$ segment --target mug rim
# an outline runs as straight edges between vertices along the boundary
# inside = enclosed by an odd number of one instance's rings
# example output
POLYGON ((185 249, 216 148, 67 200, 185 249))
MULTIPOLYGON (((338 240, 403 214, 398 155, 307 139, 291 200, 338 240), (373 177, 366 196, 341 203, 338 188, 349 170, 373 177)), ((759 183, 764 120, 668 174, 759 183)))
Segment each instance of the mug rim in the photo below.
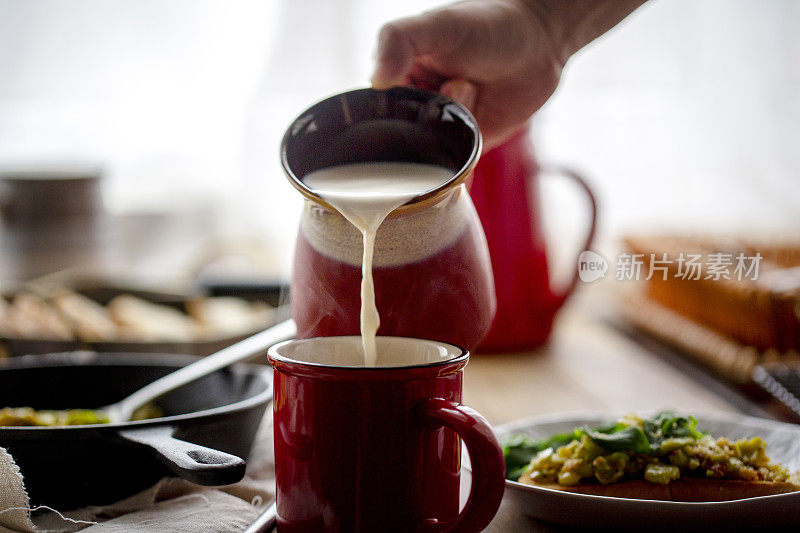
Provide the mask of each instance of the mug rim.
POLYGON ((303 368, 310 370, 321 370, 335 372, 359 373, 364 372, 372 374, 389 371, 396 375, 400 371, 419 369, 438 369, 451 365, 462 367, 468 362, 470 354, 469 350, 446 342, 410 337, 379 335, 375 339, 386 338, 397 338, 407 340, 442 344, 454 348, 458 355, 443 361, 437 361, 407 365, 377 366, 363 366, 339 365, 302 361, 280 354, 278 350, 287 345, 301 341, 311 341, 335 338, 353 338, 360 337, 360 335, 334 335, 321 337, 312 337, 301 339, 290 339, 273 345, 268 348, 267 355, 269 363, 273 366, 289 366, 303 368))
POLYGON ((437 98, 458 109, 466 126, 473 132, 472 150, 463 165, 453 176, 440 186, 417 196, 397 208, 395 211, 404 211, 437 202, 444 194, 464 183, 477 164, 481 154, 483 144, 482 135, 475 118, 465 106, 456 100, 438 92, 410 86, 396 86, 386 89, 375 89, 371 87, 363 87, 339 92, 321 99, 306 108, 294 118, 287 128, 282 138, 280 146, 280 154, 281 166, 289 181, 305 198, 336 212, 338 211, 317 194, 309 187, 303 183, 302 178, 297 176, 292 169, 288 160, 288 146, 293 136, 292 132, 313 110, 330 101, 340 99, 347 95, 369 93, 381 93, 390 94, 414 93, 425 96, 431 99, 437 98))

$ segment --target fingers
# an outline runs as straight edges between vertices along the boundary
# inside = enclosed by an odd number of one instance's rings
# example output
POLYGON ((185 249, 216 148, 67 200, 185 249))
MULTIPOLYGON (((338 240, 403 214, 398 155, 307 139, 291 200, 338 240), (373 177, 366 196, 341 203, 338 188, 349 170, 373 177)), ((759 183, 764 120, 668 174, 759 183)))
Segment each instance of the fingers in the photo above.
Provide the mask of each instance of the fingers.
POLYGON ((432 54, 445 54, 452 50, 458 28, 444 10, 402 19, 385 24, 379 32, 375 68, 372 78, 373 87, 381 89, 405 83, 417 57, 432 54))
POLYGON ((388 23, 381 28, 378 40, 378 47, 374 71, 371 81, 374 88, 383 89, 396 85, 403 84, 404 79, 410 71, 413 65, 415 55, 414 48, 406 33, 399 27, 399 23, 388 23))
POLYGON ((440 92, 454 99, 462 104, 474 114, 477 102, 478 90, 477 86, 468 80, 461 78, 450 80, 440 86, 439 92, 440 92))

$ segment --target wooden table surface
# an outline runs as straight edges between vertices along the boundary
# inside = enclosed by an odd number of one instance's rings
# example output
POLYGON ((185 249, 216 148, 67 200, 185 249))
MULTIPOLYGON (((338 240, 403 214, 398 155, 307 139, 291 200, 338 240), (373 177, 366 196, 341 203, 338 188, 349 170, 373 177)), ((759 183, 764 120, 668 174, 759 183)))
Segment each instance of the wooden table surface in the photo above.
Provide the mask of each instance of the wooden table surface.
POLYGON ((742 407, 691 378, 683 371, 612 326, 597 312, 597 308, 616 305, 614 296, 606 291, 591 292, 592 287, 587 287, 559 314, 550 343, 534 351, 502 354, 474 354, 465 370, 464 381, 464 402, 479 411, 494 425, 533 415, 563 411, 587 410, 614 413, 672 408, 685 411, 698 410, 742 411, 742 407))

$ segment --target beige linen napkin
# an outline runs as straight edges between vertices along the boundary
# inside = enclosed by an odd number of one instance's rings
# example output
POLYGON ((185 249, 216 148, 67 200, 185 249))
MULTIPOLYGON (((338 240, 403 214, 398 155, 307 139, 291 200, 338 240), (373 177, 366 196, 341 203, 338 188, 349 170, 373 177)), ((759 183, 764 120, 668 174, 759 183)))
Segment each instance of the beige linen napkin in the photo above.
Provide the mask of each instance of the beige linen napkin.
POLYGON ((196 532, 223 533, 244 531, 274 498, 274 466, 272 442, 272 418, 270 409, 262 422, 252 449, 245 479, 234 485, 215 488, 201 487, 177 478, 166 478, 150 488, 119 502, 106 506, 85 508, 61 514, 52 510, 42 509, 32 520, 29 514, 29 502, 19 470, 10 455, 0 448, 0 533, 70 533, 80 530, 90 533, 120 532, 133 533, 167 533, 196 532))
POLYGON ((242 532, 261 514, 259 510, 245 501, 220 491, 206 489, 198 492, 163 501, 142 511, 127 514, 84 529, 84 533, 126 533, 138 531, 146 531, 150 533, 195 533, 199 531, 213 533, 242 532))
POLYGON ((13 532, 30 532, 35 530, 29 515, 29 501, 19 469, 13 459, 4 448, 0 448, 0 533, 13 532))

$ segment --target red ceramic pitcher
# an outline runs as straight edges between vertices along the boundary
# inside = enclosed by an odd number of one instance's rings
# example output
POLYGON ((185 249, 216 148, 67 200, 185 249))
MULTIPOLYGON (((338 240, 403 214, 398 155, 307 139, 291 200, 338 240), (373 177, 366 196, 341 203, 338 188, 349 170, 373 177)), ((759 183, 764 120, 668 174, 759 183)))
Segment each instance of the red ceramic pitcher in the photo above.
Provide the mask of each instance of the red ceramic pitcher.
POLYGON ((317 169, 355 162, 397 161, 435 164, 452 170, 453 177, 446 183, 399 208, 386 218, 376 236, 372 271, 381 326, 377 334, 432 339, 474 349, 491 326, 495 305, 489 253, 478 217, 464 186, 481 152, 481 140, 477 124, 466 108, 441 94, 410 88, 395 88, 384 91, 365 89, 348 91, 322 100, 301 114, 288 128, 281 147, 282 164, 290 181, 306 198, 299 228, 291 286, 293 313, 300 338, 360 334, 360 290, 363 249, 361 233, 303 182, 303 176, 317 169))
MULTIPOLYGON (((528 134, 526 130, 517 134, 501 145, 484 154, 476 167, 470 193, 487 237, 495 283, 497 310, 491 329, 479 346, 481 351, 508 351, 534 348, 544 343, 551 332, 554 316, 575 288, 578 280, 577 266, 567 287, 555 289, 551 286, 540 214, 538 182, 540 169, 534 158, 528 134)), ((596 222, 596 201, 588 185, 577 173, 561 168, 558 173, 574 180, 586 193, 589 199, 591 224, 582 250, 589 249, 594 238, 596 222)))

